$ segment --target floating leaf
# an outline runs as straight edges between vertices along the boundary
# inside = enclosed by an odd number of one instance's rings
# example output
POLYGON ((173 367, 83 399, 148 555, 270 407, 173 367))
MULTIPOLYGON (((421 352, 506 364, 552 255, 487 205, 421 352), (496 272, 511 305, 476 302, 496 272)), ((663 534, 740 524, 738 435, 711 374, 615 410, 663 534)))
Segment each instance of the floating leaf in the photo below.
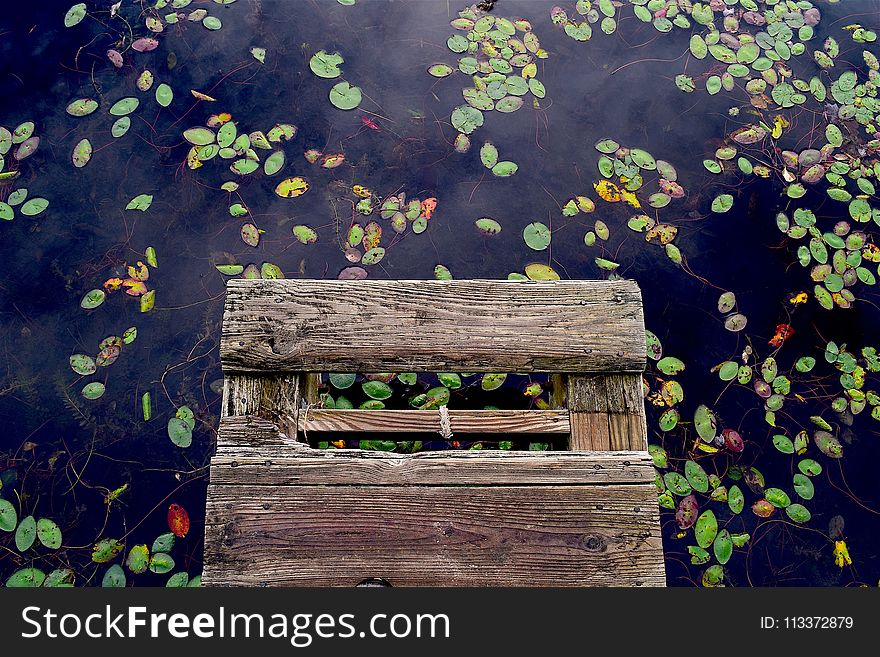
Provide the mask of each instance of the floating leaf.
POLYGON ((360 103, 362 99, 362 93, 359 87, 351 86, 346 80, 333 86, 330 91, 329 98, 331 103, 336 107, 342 110, 351 110, 357 107, 360 103))
POLYGON ((82 98, 72 101, 66 108, 66 112, 71 115, 77 117, 81 117, 86 116, 94 112, 99 106, 98 102, 90 98, 82 98))
POLYGON ((498 177, 508 177, 513 175, 518 171, 518 166, 515 162, 509 161, 501 161, 494 165, 491 170, 493 174, 498 177))
POLYGON ((22 553, 28 550, 35 542, 37 535, 37 522, 33 516, 29 515, 21 520, 15 532, 14 539, 17 550, 22 553))
POLYGON ((190 527, 190 520, 187 512, 184 508, 177 504, 170 504, 167 514, 167 523, 170 530, 175 537, 182 538, 188 534, 190 527))
POLYGON ((134 97, 127 97, 119 100, 110 107, 109 113, 114 116, 124 116, 129 114, 136 110, 140 102, 138 98, 134 97))
POLYGON ((153 200, 153 195, 141 194, 132 199, 127 205, 125 209, 128 210, 133 210, 146 211, 150 206, 153 200))
POLYGON ((287 198, 294 198, 302 195, 308 191, 309 185, 307 181, 300 177, 292 177, 281 181, 275 188, 275 193, 279 196, 287 198))
POLYGON ((714 413, 705 405, 699 405, 696 410, 694 418, 694 423, 697 433, 704 442, 711 443, 714 439, 717 433, 717 420, 714 413))
POLYGON ((525 270, 526 276, 531 280, 560 280, 559 274, 548 265, 540 263, 531 263, 525 266, 525 270))
POLYGON ((480 150, 480 155, 481 161, 485 167, 490 169, 498 163, 498 150, 491 142, 485 142, 480 150))
POLYGON ((56 523, 50 519, 46 518, 40 518, 36 524, 37 537, 42 545, 50 549, 57 549, 61 547, 62 543, 62 534, 60 529, 56 523))
POLYGON ((106 293, 101 289, 93 289, 85 294, 80 303, 81 307, 85 309, 93 309, 101 305, 104 301, 106 297, 106 293))
POLYGON ((455 129, 464 134, 470 134, 479 127, 483 125, 484 119, 482 112, 476 108, 464 105, 455 108, 451 115, 451 123, 455 129))
POLYGON ((33 588, 40 587, 44 583, 46 576, 44 572, 39 569, 32 567, 28 567, 16 571, 6 580, 6 588, 33 588))
POLYGON ((481 217, 476 220, 475 224, 479 231, 485 235, 491 236, 500 233, 502 229, 501 225, 495 220, 488 217, 481 217))
POLYGON ((84 167, 90 160, 93 150, 91 142, 86 138, 84 138, 75 145, 72 155, 72 161, 75 167, 80 168, 84 167))
POLYGON ((316 242, 318 238, 317 232, 311 227, 304 225, 297 225, 292 228, 293 234, 298 241, 303 244, 310 244, 316 242))
POLYGON ((732 195, 728 194, 721 194, 712 201, 711 208, 714 213, 725 213, 732 208, 734 200, 732 195))
POLYGON ((171 441, 177 446, 183 448, 190 447, 192 440, 192 429, 187 422, 183 419, 175 416, 169 419, 167 426, 167 433, 171 441))
POLYGON ((709 487, 708 476, 703 468, 699 464, 689 459, 685 464, 685 476, 688 482, 695 491, 702 493, 706 493, 709 487))
POLYGON ((173 91, 171 87, 165 83, 162 83, 157 86, 155 93, 155 97, 158 104, 163 107, 168 107, 173 100, 173 91))
POLYGON ((83 20, 87 14, 87 7, 86 3, 82 2, 73 5, 69 8, 64 17, 64 26, 69 28, 75 26, 83 20))
POLYGON ((551 234, 550 230, 545 224, 538 222, 534 222, 527 225, 523 231, 523 238, 527 246, 532 249, 538 251, 544 250, 550 245, 551 239, 551 234))
POLYGON ((444 63, 432 64, 428 69, 428 72, 431 76, 439 78, 443 78, 450 75, 455 71, 452 67, 444 63))
POLYGON ((718 532, 718 526, 716 516, 712 510, 706 510, 698 517, 695 527, 695 535, 698 545, 704 549, 709 547, 714 541, 718 532))

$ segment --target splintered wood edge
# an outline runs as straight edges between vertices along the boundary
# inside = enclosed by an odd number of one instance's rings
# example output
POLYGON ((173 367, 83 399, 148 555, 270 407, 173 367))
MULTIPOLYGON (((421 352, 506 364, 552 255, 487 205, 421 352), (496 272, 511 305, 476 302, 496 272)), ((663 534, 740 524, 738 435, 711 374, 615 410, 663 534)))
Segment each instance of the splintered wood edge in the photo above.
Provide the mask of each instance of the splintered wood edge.
POLYGON ((229 280, 220 349, 224 372, 371 372, 390 371, 641 372, 645 368, 644 325, 640 290, 634 281, 570 281, 528 282, 485 280, 453 281, 347 281, 298 279, 294 280, 229 280))

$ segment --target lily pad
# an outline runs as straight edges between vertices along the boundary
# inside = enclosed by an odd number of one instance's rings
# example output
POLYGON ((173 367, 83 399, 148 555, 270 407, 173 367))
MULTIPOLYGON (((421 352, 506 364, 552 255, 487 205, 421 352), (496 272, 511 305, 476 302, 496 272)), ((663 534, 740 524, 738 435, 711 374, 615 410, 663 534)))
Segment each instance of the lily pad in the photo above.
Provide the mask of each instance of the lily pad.
POLYGON ((64 26, 68 28, 72 27, 80 23, 85 17, 88 11, 86 3, 82 2, 73 5, 69 8, 64 17, 64 26))
POLYGON ((331 103, 336 107, 342 110, 351 110, 357 107, 360 103, 362 99, 362 94, 360 88, 356 86, 351 86, 346 80, 333 86, 330 91, 329 98, 331 103))
POLYGON ((527 225, 523 231, 523 238, 527 246, 532 249, 538 251, 544 250, 550 245, 551 239, 551 234, 550 230, 545 224, 538 222, 534 222, 527 225))
POLYGON ((712 201, 711 210, 716 213, 725 213, 733 207, 734 200, 732 195, 728 194, 720 194, 712 201))
POLYGON ((136 110, 139 105, 139 99, 135 97, 127 97, 121 99, 113 104, 110 108, 109 113, 114 116, 124 116, 129 114, 136 110))

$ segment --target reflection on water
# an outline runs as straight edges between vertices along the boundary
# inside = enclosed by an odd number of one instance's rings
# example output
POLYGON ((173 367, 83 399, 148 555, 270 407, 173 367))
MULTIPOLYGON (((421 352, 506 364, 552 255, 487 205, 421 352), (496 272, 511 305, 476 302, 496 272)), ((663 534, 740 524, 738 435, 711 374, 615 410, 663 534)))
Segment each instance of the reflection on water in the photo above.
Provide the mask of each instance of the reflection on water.
MULTIPOLYGON (((458 7, 445 2, 360 0, 357 4, 241 0, 232 4, 193 2, 223 22, 217 31, 187 19, 165 27, 155 51, 125 53, 122 68, 115 68, 105 55, 127 31, 105 11, 65 30, 57 2, 7 10, 0 20, 2 124, 11 127, 32 119, 42 139, 38 151, 22 163, 17 185, 51 201, 43 214, 2 222, 4 275, 0 286, 3 362, 0 409, 6 428, 0 452, 4 496, 26 513, 55 519, 64 531, 63 550, 32 549, 24 558, 4 550, 0 567, 4 575, 26 564, 48 570, 70 564, 80 584, 100 584, 107 567, 91 564, 89 547, 100 537, 148 544, 168 529, 166 513, 171 503, 188 508, 193 528, 173 549, 178 570, 199 573, 206 470, 218 421, 220 373, 217 351, 225 278, 217 264, 276 264, 287 277, 334 277, 351 264, 344 251, 360 185, 382 198, 438 199, 425 232, 396 234, 385 224, 384 259, 364 269, 378 278, 432 278, 439 264, 457 278, 504 278, 531 263, 549 264, 565 278, 605 278, 597 256, 621 264, 614 274, 637 279, 643 290, 647 325, 687 367, 678 378, 687 394, 685 416, 699 403, 713 404, 722 389, 711 368, 753 344, 760 352, 785 314, 783 297, 805 285, 773 220, 781 200, 772 180, 753 179, 730 191, 736 200, 730 213, 711 214, 708 203, 732 181, 713 177, 702 164, 735 126, 727 110, 744 100, 735 94, 682 94, 672 81, 685 67, 687 38, 679 33, 664 35, 631 19, 620 23, 618 34, 577 42, 550 22, 552 2, 500 0, 494 14, 529 19, 548 57, 536 61, 546 98, 510 113, 488 112, 467 154, 455 153, 451 111, 461 103, 462 73, 438 80, 425 72, 433 64, 458 62, 446 45, 458 7), (676 243, 686 257, 687 272, 625 225, 633 212, 622 204, 599 204, 595 213, 562 216, 568 198, 594 194, 599 154, 592 145, 606 136, 672 163, 688 196, 668 208, 662 218, 679 227, 676 243), (182 132, 226 111, 245 134, 286 123, 297 126, 297 136, 277 144, 287 159, 278 175, 233 176, 219 156, 191 170, 182 132), (84 294, 147 258, 148 246, 156 249, 147 284, 156 293, 154 310, 141 314, 139 299, 118 290, 92 311, 79 307, 84 294), (363 99, 355 111, 339 111, 327 98, 334 81, 314 76, 308 61, 319 50, 344 55, 344 78, 361 88, 363 99), (121 346, 116 362, 80 379, 69 367, 71 353, 97 354, 100 342, 135 326, 137 339, 121 346), (734 290, 750 323, 746 333, 724 332, 714 306, 723 290, 734 290), (183 405, 193 409, 192 446, 182 450, 169 441, 168 422, 183 405), (109 106, 129 95, 141 99, 126 135, 114 138, 109 106), (488 141, 519 168, 513 177, 495 177, 481 162, 479 145, 488 141), (136 85, 144 68, 173 89, 175 99, 166 109, 136 85), (537 252, 525 244, 521 231, 535 221, 552 229, 551 248, 537 252), (281 198, 273 191, 282 177, 307 178, 310 190, 297 198, 281 198), (100 100, 100 109, 80 119, 64 112, 69 102, 82 96, 100 100), (310 149, 346 157, 336 169, 309 163, 301 154, 310 149), (86 167, 73 167, 71 149, 86 137, 94 150, 86 167), (609 228, 610 236, 587 248, 583 239, 599 217, 609 228), (93 379, 107 386, 100 400, 85 400, 79 390, 93 379), (503 227, 497 235, 482 234, 473 223, 487 216, 503 227), (153 195, 148 211, 123 210, 139 194, 153 195), (241 240, 244 222, 258 229, 256 248, 241 240), (293 226, 310 226, 318 241, 294 239, 293 226), (229 216, 236 202, 248 210, 244 218, 229 216), (150 393, 150 420, 144 421, 144 393, 150 393), (233 193, 220 188, 233 178, 241 184, 233 193), (253 47, 266 49, 263 64, 250 53, 253 47), (198 101, 190 89, 217 99, 198 101)), ((842 462, 828 460, 811 507, 816 535, 783 521, 761 524, 748 513, 730 519, 730 531, 752 532, 752 542, 726 565, 732 584, 842 584, 878 580, 870 539, 877 530, 872 470, 876 429, 869 418, 858 417, 842 462), (846 519, 845 531, 857 568, 842 571, 833 564, 827 524, 838 513, 846 519)), ((799 311, 797 333, 786 345, 792 357, 824 346, 826 340, 869 345, 877 312, 870 290, 853 310, 828 313, 811 305, 799 311)), ((751 397, 728 395, 715 409, 749 441, 740 463, 759 467, 768 481, 789 481, 791 463, 774 452, 761 407, 751 397)), ((686 584, 700 577, 669 513, 664 518, 670 584, 686 584)), ((869 0, 826 6, 816 40, 855 20, 874 4, 869 0)), ((122 8, 136 36, 150 36, 136 7, 122 8)), ((816 403, 787 408, 796 425, 806 425, 816 403)), ((168 576, 148 572, 133 581, 162 585, 168 576)), ((676 459, 682 455, 683 434, 665 443, 676 459)), ((705 466, 721 476, 732 461, 716 459, 705 466)), ((651 443, 663 440, 651 410, 651 443)), ((693 76, 707 69, 688 61, 693 76)), ((856 60, 860 47, 841 56, 856 60)))

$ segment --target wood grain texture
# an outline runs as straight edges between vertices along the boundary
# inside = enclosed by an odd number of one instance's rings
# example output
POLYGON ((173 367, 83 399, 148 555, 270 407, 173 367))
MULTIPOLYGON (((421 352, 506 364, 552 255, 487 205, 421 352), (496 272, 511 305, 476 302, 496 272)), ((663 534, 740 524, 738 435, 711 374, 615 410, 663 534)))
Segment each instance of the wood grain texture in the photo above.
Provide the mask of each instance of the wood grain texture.
MULTIPOLYGON (((339 410, 307 409, 300 412, 298 429, 302 432, 409 432, 436 433, 440 431, 440 412, 431 410, 339 410)), ((512 433, 569 434, 569 412, 562 410, 497 410, 448 410, 451 428, 454 433, 512 433)))
POLYGON ((244 416, 252 415, 273 421, 291 440, 296 440, 300 399, 300 375, 294 373, 282 374, 268 374, 254 375, 225 373, 221 417, 244 416))
POLYGON ((479 454, 466 451, 425 452, 412 455, 394 454, 360 450, 317 450, 305 447, 287 448, 280 446, 258 452, 245 445, 235 448, 223 448, 211 461, 211 484, 232 486, 355 485, 387 486, 534 485, 647 484, 653 482, 655 474, 650 457, 644 452, 486 452, 479 454))
POLYGON ((571 418, 571 429, 570 448, 577 450, 647 450, 647 433, 641 375, 629 373, 572 375, 568 377, 568 401, 571 418))
POLYGON ((374 281, 299 280, 229 280, 220 350, 225 373, 309 371, 370 372, 394 371, 641 372, 645 365, 644 328, 640 290, 634 281, 570 281, 528 282, 485 280, 451 281, 374 281))
POLYGON ((280 586, 353 586, 367 578, 380 577, 397 586, 662 586, 665 580, 656 494, 653 484, 589 486, 400 487, 364 486, 222 486, 213 484, 209 487, 203 583, 212 586, 257 585, 280 586))

